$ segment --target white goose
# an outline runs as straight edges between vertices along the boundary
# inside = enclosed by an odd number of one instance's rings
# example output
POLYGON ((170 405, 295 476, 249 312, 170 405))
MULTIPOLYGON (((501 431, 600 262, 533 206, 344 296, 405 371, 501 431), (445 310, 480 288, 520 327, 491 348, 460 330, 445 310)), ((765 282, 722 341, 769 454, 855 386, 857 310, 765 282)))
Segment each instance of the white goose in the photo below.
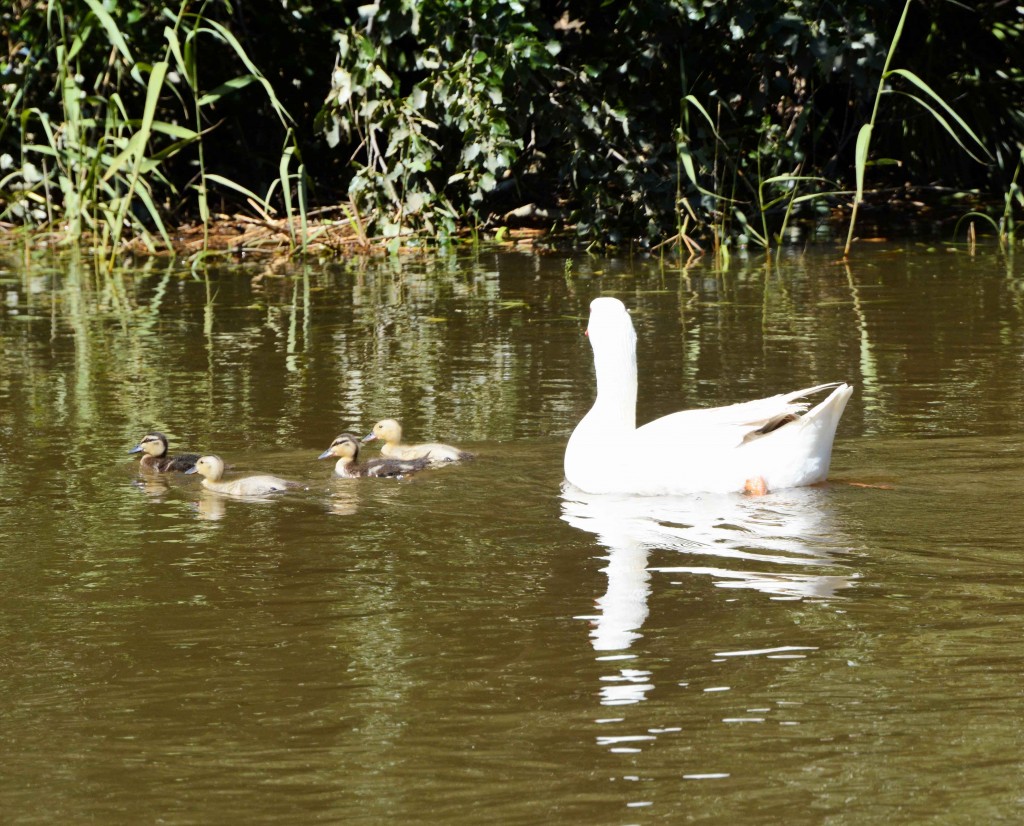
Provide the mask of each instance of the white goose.
POLYGON ((597 384, 597 400, 570 437, 564 457, 565 479, 587 493, 628 493, 650 495, 745 491, 751 493, 814 484, 827 478, 835 430, 854 388, 844 383, 828 383, 763 399, 721 407, 674 412, 636 429, 637 366, 636 361, 636 335, 628 312, 620 300, 604 296, 593 300, 587 333, 593 349, 597 384), (830 388, 832 393, 813 409, 799 399, 830 388))

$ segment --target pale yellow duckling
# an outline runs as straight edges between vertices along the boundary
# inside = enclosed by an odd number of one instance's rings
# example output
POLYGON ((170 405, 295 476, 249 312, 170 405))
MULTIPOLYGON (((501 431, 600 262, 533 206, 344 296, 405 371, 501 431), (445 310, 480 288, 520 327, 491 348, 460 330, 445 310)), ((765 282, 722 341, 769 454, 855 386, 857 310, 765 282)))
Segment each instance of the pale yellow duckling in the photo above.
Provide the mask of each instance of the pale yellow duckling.
POLYGON ((329 447, 317 459, 337 458, 335 475, 344 478, 379 477, 400 477, 428 467, 430 463, 427 459, 403 460, 390 458, 369 460, 362 463, 358 462, 360 445, 357 437, 350 433, 343 433, 334 439, 329 447))
POLYGON ((224 471, 224 461, 216 455, 207 455, 199 458, 191 469, 184 471, 188 474, 198 473, 203 476, 202 484, 204 488, 220 494, 235 496, 261 496, 290 489, 302 487, 299 483, 268 475, 256 475, 228 481, 221 481, 224 471))
POLYGON ((472 458, 472 454, 450 445, 435 443, 429 443, 406 445, 401 444, 402 428, 398 421, 391 419, 383 419, 374 425, 370 434, 363 438, 363 443, 379 438, 383 443, 380 453, 386 458, 408 460, 427 459, 431 465, 439 465, 472 458))

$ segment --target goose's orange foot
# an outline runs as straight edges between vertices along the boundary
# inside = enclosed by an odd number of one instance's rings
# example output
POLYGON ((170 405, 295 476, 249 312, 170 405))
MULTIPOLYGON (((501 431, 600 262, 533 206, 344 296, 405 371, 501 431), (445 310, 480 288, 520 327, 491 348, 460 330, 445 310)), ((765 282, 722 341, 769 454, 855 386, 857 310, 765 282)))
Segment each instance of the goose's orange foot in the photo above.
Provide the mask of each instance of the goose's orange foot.
POLYGON ((766 495, 769 491, 767 484, 762 476, 757 476, 746 480, 744 486, 744 493, 753 496, 761 496, 766 495))

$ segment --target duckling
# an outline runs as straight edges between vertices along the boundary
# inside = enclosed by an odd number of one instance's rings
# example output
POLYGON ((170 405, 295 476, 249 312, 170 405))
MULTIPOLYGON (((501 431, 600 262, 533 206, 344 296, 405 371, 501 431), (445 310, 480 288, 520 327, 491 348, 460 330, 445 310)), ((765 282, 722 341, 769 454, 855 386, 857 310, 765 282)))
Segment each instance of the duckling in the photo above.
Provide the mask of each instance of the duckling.
POLYGON ((143 453, 139 467, 159 472, 186 472, 195 465, 196 461, 200 458, 199 454, 188 453, 175 456, 167 456, 168 442, 167 438, 163 433, 154 431, 146 435, 135 447, 130 450, 128 454, 143 453))
POLYGON ((224 470, 224 461, 216 455, 207 455, 198 458, 193 467, 185 472, 189 474, 198 473, 203 476, 202 484, 204 488, 222 494, 234 496, 261 496, 302 486, 298 483, 268 475, 256 475, 228 481, 221 481, 224 470))
POLYGON ((399 477, 428 467, 430 463, 426 458, 411 460, 389 459, 372 459, 360 464, 358 460, 360 445, 358 438, 350 433, 341 433, 331 444, 329 448, 320 455, 317 459, 339 457, 335 467, 335 474, 344 478, 377 477, 399 477))
POLYGON ((364 437, 362 441, 367 442, 378 438, 382 440, 381 455, 388 458, 405 460, 426 459, 434 466, 472 458, 472 454, 449 445, 436 443, 429 443, 410 445, 401 445, 402 431, 401 425, 395 419, 384 419, 375 424, 370 434, 364 437))

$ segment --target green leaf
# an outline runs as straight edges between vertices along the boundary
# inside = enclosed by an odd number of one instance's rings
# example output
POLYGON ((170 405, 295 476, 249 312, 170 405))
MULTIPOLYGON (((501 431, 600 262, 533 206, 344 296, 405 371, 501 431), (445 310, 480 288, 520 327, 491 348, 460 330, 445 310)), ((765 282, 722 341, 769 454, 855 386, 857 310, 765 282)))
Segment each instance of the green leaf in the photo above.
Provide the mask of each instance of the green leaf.
POLYGON ((697 186, 698 182, 694 164, 692 154, 687 143, 681 142, 679 145, 679 150, 680 158, 687 176, 691 183, 697 186))
POLYGON ((767 178, 761 183, 766 184, 781 182, 791 182, 814 181, 825 183, 832 183, 828 179, 815 176, 802 176, 796 175, 784 174, 767 178))
POLYGON ((112 17, 97 0, 86 0, 86 3, 105 31, 110 42, 117 50, 128 64, 135 64, 127 43, 112 17))
POLYGON ((372 76, 379 84, 389 89, 392 88, 394 82, 384 69, 379 65, 375 65, 373 71, 372 76))
POLYGON ((206 94, 199 98, 198 105, 202 107, 215 102, 227 95, 238 91, 250 85, 258 79, 251 75, 243 75, 225 82, 206 94))
MULTIPOLYGON (((929 95, 970 137, 985 154, 992 157, 982 142, 961 117, 940 97, 915 75, 907 70, 898 69, 891 72, 905 77, 929 95)), ((967 147, 943 115, 927 102, 919 97, 905 92, 900 92, 919 103, 922 107, 929 111, 933 116, 968 154, 980 163, 986 163, 967 148, 967 147)))
POLYGON ((426 108, 429 98, 428 92, 421 85, 417 85, 413 89, 408 99, 411 107, 414 111, 419 111, 426 108))
POLYGON ((872 125, 868 123, 862 126, 858 134, 855 151, 856 201, 862 200, 864 188, 864 180, 870 146, 872 131, 872 125))
POLYGON ((221 24, 213 20, 205 19, 203 23, 210 28, 199 29, 196 31, 205 31, 218 36, 228 43, 253 77, 262 85, 269 101, 277 114, 283 125, 287 126, 289 122, 294 123, 293 119, 278 99, 272 87, 249 57, 235 36, 221 24))
POLYGON ((174 124, 161 121, 154 121, 152 125, 152 131, 161 133, 171 137, 186 141, 193 141, 199 138, 201 133, 195 131, 191 129, 174 124))
POLYGON ((827 197, 831 198, 853 194, 853 192, 848 190, 837 190, 828 192, 810 193, 798 196, 793 199, 792 203, 802 203, 808 201, 812 201, 819 198, 827 197))
POLYGON ((981 140, 955 110, 948 104, 921 79, 911 71, 903 69, 895 69, 890 74, 897 74, 904 77, 930 96, 947 112, 987 155, 991 156, 981 140))
POLYGON ((272 211, 270 205, 263 199, 252 191, 241 185, 225 177, 215 173, 208 173, 205 177, 208 182, 213 182, 234 190, 250 198, 268 212, 272 211))
POLYGON ((161 218, 159 211, 154 203, 150 194, 147 189, 141 189, 136 193, 145 207, 154 225, 157 229, 162 237, 167 248, 169 249, 173 247, 169 234, 161 218))
POLYGON ((716 137, 718 133, 713 120, 710 115, 701 103, 692 95, 686 95, 683 99, 700 112, 708 123, 716 137))

